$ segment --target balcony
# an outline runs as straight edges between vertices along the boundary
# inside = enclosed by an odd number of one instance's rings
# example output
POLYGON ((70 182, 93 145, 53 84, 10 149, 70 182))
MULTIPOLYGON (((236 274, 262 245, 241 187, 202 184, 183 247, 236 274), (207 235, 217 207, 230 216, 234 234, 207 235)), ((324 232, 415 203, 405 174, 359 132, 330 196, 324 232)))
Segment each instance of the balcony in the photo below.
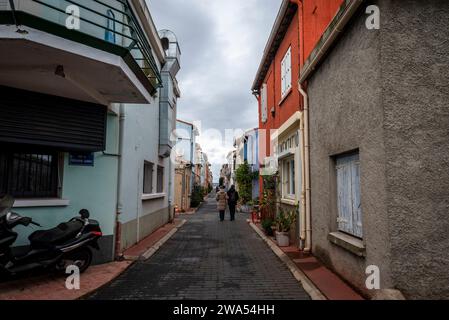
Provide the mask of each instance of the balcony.
POLYGON ((19 0, 9 1, 1 0, 0 8, 0 84, 50 94, 57 92, 61 95, 71 98, 106 104, 111 103, 149 103, 162 83, 158 65, 155 61, 149 39, 158 35, 147 35, 144 31, 152 28, 143 28, 141 24, 148 24, 153 22, 139 20, 136 10, 143 10, 141 3, 133 0, 19 0), (69 10, 70 6, 76 6, 79 10, 79 29, 69 29, 65 22, 77 13, 69 10))

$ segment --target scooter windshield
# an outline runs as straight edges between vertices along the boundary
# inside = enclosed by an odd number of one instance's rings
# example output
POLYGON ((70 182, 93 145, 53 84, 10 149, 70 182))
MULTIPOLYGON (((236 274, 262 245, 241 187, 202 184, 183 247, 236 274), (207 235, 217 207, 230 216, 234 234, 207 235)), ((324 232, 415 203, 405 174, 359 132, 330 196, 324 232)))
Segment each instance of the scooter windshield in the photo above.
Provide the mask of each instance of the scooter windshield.
POLYGON ((9 195, 7 195, 0 199, 0 218, 7 214, 13 206, 14 202, 15 201, 13 197, 9 195))

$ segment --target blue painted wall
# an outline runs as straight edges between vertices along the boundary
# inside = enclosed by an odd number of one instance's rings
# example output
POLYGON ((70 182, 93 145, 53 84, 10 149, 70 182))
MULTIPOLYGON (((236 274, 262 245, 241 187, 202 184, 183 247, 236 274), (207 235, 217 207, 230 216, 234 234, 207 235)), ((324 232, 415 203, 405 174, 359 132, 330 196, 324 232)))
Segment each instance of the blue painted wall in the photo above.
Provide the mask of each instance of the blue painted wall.
MULTIPOLYGON (((64 162, 62 190, 62 198, 70 200, 70 205, 62 207, 38 207, 14 208, 13 210, 23 215, 32 217, 35 221, 40 223, 43 229, 53 228, 59 223, 64 222, 77 215, 80 209, 85 208, 89 210, 91 214, 91 218, 99 221, 103 232, 104 236, 113 235, 115 220, 117 197, 117 181, 118 157, 114 156, 105 155, 101 152, 95 153, 94 167, 72 166, 68 164, 68 153, 64 153, 64 162)), ((106 153, 118 154, 118 137, 119 129, 117 116, 109 113, 107 121, 107 142, 106 153)), ((19 234, 19 238, 14 245, 24 245, 28 244, 27 238, 30 233, 40 228, 24 227, 20 226, 15 229, 19 234)))

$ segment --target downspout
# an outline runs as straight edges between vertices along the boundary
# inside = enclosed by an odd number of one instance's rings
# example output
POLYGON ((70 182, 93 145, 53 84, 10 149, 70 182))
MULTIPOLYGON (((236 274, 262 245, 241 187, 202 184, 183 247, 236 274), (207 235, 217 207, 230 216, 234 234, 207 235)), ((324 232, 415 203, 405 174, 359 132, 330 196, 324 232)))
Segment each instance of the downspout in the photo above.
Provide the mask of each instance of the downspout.
MULTIPOLYGON (((168 212, 169 222, 173 222, 174 220, 174 215, 172 218, 172 200, 171 198, 172 194, 171 190, 172 186, 172 162, 171 157, 168 158, 169 166, 169 173, 168 192, 168 212)), ((174 175, 174 172, 173 173, 174 175)))
POLYGON ((115 234, 116 235, 115 242, 115 259, 119 258, 121 254, 121 229, 120 216, 123 212, 123 207, 122 190, 121 192, 122 186, 122 163, 124 139, 124 135, 125 109, 123 104, 120 104, 119 111, 119 148, 118 167, 117 172, 118 176, 117 189, 116 227, 115 234))
POLYGON ((300 218, 300 242, 299 246, 300 250, 304 250, 305 246, 306 238, 306 191, 305 193, 306 188, 305 175, 306 171, 305 160, 306 157, 304 147, 305 143, 304 117, 304 112, 301 112, 300 123, 301 150, 301 170, 302 174, 301 185, 301 196, 300 201, 301 205, 300 218))
POLYGON ((308 96, 302 86, 298 80, 298 89, 303 97, 304 102, 303 115, 303 119, 301 127, 303 127, 304 137, 303 153, 304 153, 304 162, 303 166, 304 170, 304 177, 305 197, 305 213, 304 222, 305 222, 303 230, 305 233, 305 242, 304 246, 303 251, 307 252, 311 252, 311 202, 310 204, 311 197, 310 174, 310 151, 309 128, 309 105, 308 96))

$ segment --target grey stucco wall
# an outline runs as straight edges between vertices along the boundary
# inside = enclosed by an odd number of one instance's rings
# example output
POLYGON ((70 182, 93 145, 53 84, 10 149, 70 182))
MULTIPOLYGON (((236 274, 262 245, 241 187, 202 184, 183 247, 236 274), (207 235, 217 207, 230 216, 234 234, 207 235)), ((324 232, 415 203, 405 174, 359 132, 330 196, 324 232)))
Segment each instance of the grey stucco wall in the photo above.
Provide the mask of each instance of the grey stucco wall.
POLYGON ((380 56, 379 31, 370 31, 365 28, 365 16, 361 13, 354 20, 323 63, 317 70, 309 82, 308 88, 310 108, 311 174, 312 250, 321 260, 355 286, 363 290, 365 286, 365 267, 372 264, 381 267, 381 287, 391 287, 389 262, 388 223, 386 208, 385 155, 382 126, 383 122, 381 101, 380 74, 380 56), (327 237, 330 232, 337 231, 337 206, 336 175, 333 156, 357 149, 360 154, 360 174, 364 240, 366 248, 366 258, 359 257, 331 243, 327 237))
POLYGON ((387 1, 383 0, 381 9, 383 15, 382 19, 381 38, 382 80, 386 155, 387 191, 387 203, 390 232, 392 267, 394 283, 409 298, 449 298, 449 104, 449 2, 445 0, 421 1, 417 0, 387 1))
POLYGON ((449 298, 449 218, 449 108, 447 104, 449 100, 449 29, 447 25, 449 2, 441 0, 427 1, 410 0, 406 1, 381 0, 365 2, 363 9, 370 4, 378 4, 381 10, 381 30, 366 30, 365 15, 359 12, 325 60, 309 81, 310 113, 313 252, 326 264, 368 295, 373 293, 365 289, 365 266, 373 264, 381 268, 381 288, 398 288, 408 298, 449 298), (366 247, 366 258, 360 258, 330 243, 326 238, 328 233, 336 230, 336 197, 333 155, 359 148, 361 175, 361 191, 364 240, 366 247))

